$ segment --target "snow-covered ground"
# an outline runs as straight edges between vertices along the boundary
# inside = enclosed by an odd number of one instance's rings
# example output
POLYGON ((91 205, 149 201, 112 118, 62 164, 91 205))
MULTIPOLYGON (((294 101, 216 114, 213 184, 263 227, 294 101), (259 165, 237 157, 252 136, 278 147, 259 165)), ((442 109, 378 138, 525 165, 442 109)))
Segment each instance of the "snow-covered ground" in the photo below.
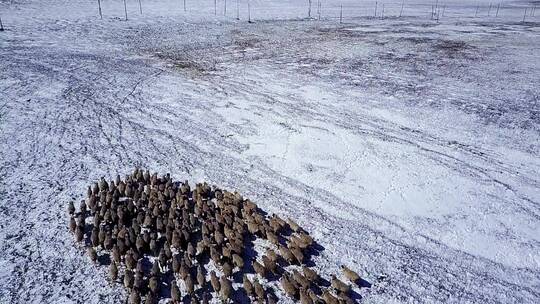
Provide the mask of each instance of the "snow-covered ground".
POLYGON ((98 17, 96 1, 16 1, 0 1, 0 14, 6 30, 0 34, 0 303, 110 303, 125 300, 124 288, 107 282, 106 268, 93 266, 67 230, 66 202, 82 199, 85 187, 95 179, 129 173, 137 165, 193 182, 205 180, 254 199, 265 211, 296 219, 325 248, 314 262, 327 277, 345 263, 359 272, 373 286, 359 291, 363 303, 539 303, 540 295, 540 3, 522 1, 504 2, 495 18, 496 3, 459 1, 406 2, 400 19, 401 1, 378 1, 379 10, 385 4, 386 18, 373 18, 374 1, 323 1, 320 20, 313 0, 312 19, 307 20, 307 1, 250 1, 252 23, 247 23, 247 2, 240 0, 237 21, 235 0, 229 0, 227 16, 223 16, 224 1, 218 1, 218 14, 214 16, 214 1, 187 1, 186 13, 181 0, 142 1, 143 16, 139 12, 139 1, 128 0, 128 21, 124 21, 123 1, 102 0, 103 20, 98 17), (438 21, 431 17, 432 5, 438 5, 438 21), (340 3, 343 7, 344 23, 338 23, 340 3))

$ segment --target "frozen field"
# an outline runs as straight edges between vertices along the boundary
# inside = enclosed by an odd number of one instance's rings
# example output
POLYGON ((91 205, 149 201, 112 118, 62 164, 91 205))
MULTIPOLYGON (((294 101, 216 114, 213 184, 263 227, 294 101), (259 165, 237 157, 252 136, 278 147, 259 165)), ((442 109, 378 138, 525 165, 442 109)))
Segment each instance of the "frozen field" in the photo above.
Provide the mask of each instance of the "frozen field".
POLYGON ((142 0, 142 16, 137 1, 128 0, 128 21, 124 21, 124 8, 121 1, 102 0, 103 20, 99 18, 96 1, 0 1, 0 15, 6 30, 0 33, 0 303, 121 303, 126 297, 122 286, 108 283, 106 267, 94 267, 67 229, 66 202, 81 199, 90 181, 129 173, 137 165, 163 173, 170 172, 176 180, 207 181, 244 194, 269 212, 296 219, 325 248, 315 259, 318 269, 327 277, 345 263, 360 273, 373 287, 357 290, 361 303, 540 303, 540 2, 504 1, 496 18, 496 2, 438 1, 438 20, 430 15, 435 2, 407 1, 400 19, 401 1, 378 1, 378 18, 374 17, 374 1, 323 1, 320 21, 315 0, 308 21, 306 0, 251 0, 252 23, 247 23, 247 2, 229 0, 227 17, 221 0, 214 16, 214 1, 188 1, 185 13, 182 1, 142 0), (343 23, 339 24, 339 5, 343 4, 343 23), (382 19, 382 3, 387 11, 382 19))

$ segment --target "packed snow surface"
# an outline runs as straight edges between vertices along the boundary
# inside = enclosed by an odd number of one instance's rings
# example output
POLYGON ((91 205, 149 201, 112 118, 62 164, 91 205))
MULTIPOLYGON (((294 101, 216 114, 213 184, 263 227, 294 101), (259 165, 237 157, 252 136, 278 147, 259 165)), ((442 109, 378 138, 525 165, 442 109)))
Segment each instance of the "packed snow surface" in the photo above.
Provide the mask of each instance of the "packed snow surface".
POLYGON ((117 303, 126 299, 122 285, 108 283, 105 267, 94 267, 68 231, 66 209, 68 200, 80 201, 89 182, 130 173, 135 166, 173 175, 176 180, 205 181, 230 190, 237 190, 259 204, 266 211, 294 219, 311 233, 324 250, 313 260, 326 278, 344 264, 359 272, 372 286, 358 290, 362 303, 540 303, 540 2, 505 1, 500 5, 486 1, 403 1, 379 1, 375 18, 374 1, 323 1, 319 12, 314 0, 309 19, 307 1, 294 0, 250 1, 252 23, 248 23, 247 2, 230 0, 225 14, 223 1, 203 1, 187 0, 186 11, 180 1, 127 1, 127 22, 122 1, 101 0, 103 19, 98 14, 97 1, 2 1, 0 12, 5 31, 0 32, 0 303, 117 303))

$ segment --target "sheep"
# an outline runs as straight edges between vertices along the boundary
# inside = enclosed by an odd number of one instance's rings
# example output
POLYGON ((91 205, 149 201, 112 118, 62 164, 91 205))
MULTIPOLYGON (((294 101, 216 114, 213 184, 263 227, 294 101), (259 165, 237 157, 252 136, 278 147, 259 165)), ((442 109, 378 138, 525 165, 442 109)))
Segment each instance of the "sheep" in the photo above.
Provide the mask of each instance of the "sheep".
POLYGON ((76 240, 77 242, 81 242, 84 238, 84 231, 83 227, 79 226, 76 228, 76 232, 75 234, 76 240))
POLYGON ((69 226, 69 230, 73 233, 74 233, 77 227, 76 222, 74 218, 75 217, 70 217, 69 226))
POLYGON ((243 276, 243 287, 248 297, 252 297, 254 293, 253 285, 245 273, 243 276))
POLYGON ((224 276, 223 275, 220 279, 220 285, 221 287, 220 294, 222 301, 227 302, 231 295, 233 289, 230 281, 224 276))
POLYGON ((350 291, 351 287, 340 280, 334 275, 332 275, 331 280, 331 286, 335 289, 342 292, 347 293, 350 291))
POLYGON ((262 258, 263 264, 265 268, 274 274, 278 273, 277 272, 277 266, 276 262, 265 255, 263 255, 262 258))
POLYGON ((204 286, 205 282, 205 276, 202 268, 200 264, 197 269, 197 281, 200 287, 202 288, 204 286))
POLYGON ((113 261, 110 266, 109 271, 110 278, 112 281, 116 281, 118 277, 118 270, 115 262, 113 261))
POLYGON ((344 275, 347 279, 353 283, 358 284, 356 283, 360 280, 360 276, 355 272, 346 266, 345 265, 341 265, 341 268, 344 275))
POLYGON ((340 304, 344 303, 345 304, 354 304, 354 302, 346 293, 342 292, 338 292, 338 299, 340 303, 340 304))
POLYGON ((300 226, 295 222, 292 219, 288 218, 287 220, 287 224, 288 224, 292 231, 296 232, 300 232, 301 230, 300 226))
POLYGON ((306 291, 305 288, 301 288, 299 292, 300 302, 302 304, 313 304, 313 301, 306 291))
POLYGON ((133 285, 134 278, 132 272, 128 270, 127 269, 124 275, 124 285, 129 291, 133 285))
POLYGON ((304 256, 302 252, 299 248, 295 247, 291 247, 293 248, 289 248, 291 253, 292 253, 299 265, 302 265, 304 260, 304 256))
POLYGON ((322 294, 322 299, 323 299, 325 303, 330 304, 339 304, 339 300, 334 296, 327 290, 324 290, 322 294))
POLYGON ((96 263, 98 257, 96 252, 94 248, 93 247, 89 247, 87 251, 90 258, 93 263, 96 263))
POLYGON ((309 281, 310 281, 315 284, 318 283, 319 279, 320 279, 319 276, 316 271, 313 270, 305 266, 302 267, 304 275, 309 281))
POLYGON ((193 294, 194 290, 194 284, 193 280, 191 276, 191 274, 188 274, 186 278, 185 277, 184 281, 185 284, 186 290, 189 294, 193 294))
POLYGON ((232 258, 234 265, 240 269, 242 269, 244 266, 244 262, 243 258, 239 255, 235 253, 233 255, 232 253, 232 258))
POLYGON ((228 262, 224 262, 222 266, 222 270, 224 274, 225 277, 231 277, 232 275, 232 267, 228 262))
POLYGON ((220 283, 218 278, 215 272, 216 271, 211 271, 210 276, 210 280, 212 287, 215 292, 219 292, 220 290, 220 283))
POLYGON ((141 300, 139 293, 137 291, 133 290, 130 295, 129 302, 132 304, 140 304, 141 300))
POLYGON ((290 264, 293 264, 296 258, 288 248, 280 245, 279 248, 280 253, 286 262, 290 264))
POLYGON ((154 294, 150 293, 146 295, 145 304, 156 304, 157 302, 157 301, 154 294))
POLYGON ((75 212, 75 207, 73 201, 70 201, 68 205, 68 213, 69 215, 73 215, 75 212))
POLYGON ((172 302, 176 304, 181 302, 182 299, 180 291, 176 283, 177 282, 172 282, 171 285, 171 296, 172 302))
POLYGON ((292 283, 287 274, 284 274, 281 278, 280 282, 283 289, 288 296, 294 299, 296 299, 298 291, 295 285, 292 283))
POLYGON ((293 270, 292 272, 293 278, 297 283, 305 289, 309 288, 310 284, 309 280, 306 279, 301 273, 296 270, 293 270))
POLYGON ((263 266, 255 260, 253 260, 252 265, 252 266, 256 273, 258 273, 260 276, 264 278, 266 274, 266 270, 264 266, 263 266))
POLYGON ((264 289, 257 279, 255 279, 253 283, 253 287, 256 295, 259 300, 264 301, 265 297, 265 293, 264 289))

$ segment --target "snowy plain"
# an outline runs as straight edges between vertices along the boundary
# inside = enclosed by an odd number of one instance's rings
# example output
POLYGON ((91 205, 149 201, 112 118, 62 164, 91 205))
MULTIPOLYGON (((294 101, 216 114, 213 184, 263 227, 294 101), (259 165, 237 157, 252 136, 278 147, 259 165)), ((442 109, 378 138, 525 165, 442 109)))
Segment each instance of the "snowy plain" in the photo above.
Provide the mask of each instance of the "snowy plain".
POLYGON ((433 2, 407 1, 400 18, 401 1, 385 2, 386 16, 374 17, 373 1, 323 1, 320 21, 314 4, 308 20, 306 1, 250 1, 253 24, 248 22, 246 1, 229 1, 229 12, 224 16, 224 1, 218 1, 220 11, 214 15, 214 1, 187 1, 186 12, 181 1, 142 1, 142 16, 137 1, 128 1, 126 22, 122 1, 102 1, 103 20, 98 17, 96 1, 13 1, 0 1, 0 16, 6 29, 0 35, 0 303, 116 303, 125 300, 124 287, 107 282, 106 267, 93 266, 67 230, 66 202, 82 199, 87 185, 103 176, 110 179, 140 166, 184 180, 205 181, 243 193, 269 212, 296 219, 325 249, 313 260, 326 278, 345 264, 358 271, 373 287, 357 290, 363 303, 539 303, 540 295, 540 8, 533 16, 535 2, 504 1, 496 18, 490 1, 439 1, 446 12, 435 20, 431 15, 433 2), (339 23, 339 6, 343 4, 343 23, 339 23))

